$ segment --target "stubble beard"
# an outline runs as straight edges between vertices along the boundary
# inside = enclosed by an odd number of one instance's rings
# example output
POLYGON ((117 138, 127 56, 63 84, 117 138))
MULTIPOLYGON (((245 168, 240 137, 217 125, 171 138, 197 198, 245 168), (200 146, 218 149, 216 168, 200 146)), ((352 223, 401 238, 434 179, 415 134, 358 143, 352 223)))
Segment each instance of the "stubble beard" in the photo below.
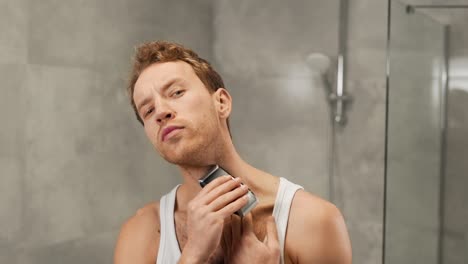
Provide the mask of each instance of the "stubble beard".
POLYGON ((215 128, 209 129, 212 132, 208 132, 208 127, 202 131, 203 130, 198 128, 194 131, 188 131, 194 136, 185 138, 183 136, 178 144, 183 144, 180 146, 175 147, 177 148, 164 153, 159 152, 165 160, 173 164, 181 166, 191 166, 195 167, 211 165, 216 158, 216 154, 219 146, 219 131, 215 128))

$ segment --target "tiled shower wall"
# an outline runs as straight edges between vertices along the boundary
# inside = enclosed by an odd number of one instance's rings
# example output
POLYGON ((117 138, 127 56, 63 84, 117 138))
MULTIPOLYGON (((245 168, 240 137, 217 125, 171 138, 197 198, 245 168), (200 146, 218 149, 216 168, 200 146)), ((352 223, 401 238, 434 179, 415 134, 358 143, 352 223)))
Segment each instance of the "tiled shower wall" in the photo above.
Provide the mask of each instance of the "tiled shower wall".
POLYGON ((111 263, 115 243, 121 224, 141 206, 156 199, 180 181, 177 170, 159 158, 144 135, 144 131, 135 118, 125 93, 125 88, 133 47, 140 42, 158 39, 168 39, 184 43, 195 49, 203 56, 212 59, 212 9, 210 1, 168 1, 100 0, 58 1, 0 0, 0 75, 2 79, 0 101, 0 215, 0 263, 111 263))
POLYGON ((215 5, 214 42, 214 55, 234 99, 233 128, 234 140, 242 154, 256 165, 276 175, 288 178, 302 185, 309 191, 326 198, 330 196, 330 186, 336 197, 335 202, 342 211, 347 223, 353 245, 353 263, 373 264, 381 262, 383 203, 384 148, 385 124, 385 87, 387 4, 386 0, 372 1, 368 0, 350 1, 347 47, 348 52, 346 88, 354 100, 348 111, 348 124, 336 131, 336 141, 337 151, 334 163, 334 187, 329 185, 329 143, 331 130, 329 106, 326 102, 325 86, 313 70, 304 65, 307 55, 316 52, 323 53, 336 62, 338 51, 338 29, 339 1, 284 1, 217 1, 215 5))
POLYGON ((285 177, 302 185, 308 190, 323 197, 328 197, 328 149, 330 137, 330 119, 328 105, 326 99, 326 88, 317 71, 307 65, 306 58, 311 53, 321 53, 335 59, 338 51, 338 27, 339 1, 314 1, 300 0, 292 1, 287 5, 281 0, 247 1, 215 1, 214 18, 214 55, 220 70, 226 81, 227 89, 232 93, 234 105, 232 120, 232 127, 234 143, 250 163, 277 176, 285 177), (328 27, 315 26, 322 24, 328 27))
POLYGON ((386 70, 387 24, 388 0, 359 0, 349 2, 349 18, 347 44, 348 59, 346 65, 347 76, 345 82, 347 91, 353 99, 348 111, 348 123, 344 128, 337 131, 337 148, 335 184, 336 202, 346 218, 353 249, 353 263, 373 264, 382 262, 383 202, 384 178, 385 128, 386 70))

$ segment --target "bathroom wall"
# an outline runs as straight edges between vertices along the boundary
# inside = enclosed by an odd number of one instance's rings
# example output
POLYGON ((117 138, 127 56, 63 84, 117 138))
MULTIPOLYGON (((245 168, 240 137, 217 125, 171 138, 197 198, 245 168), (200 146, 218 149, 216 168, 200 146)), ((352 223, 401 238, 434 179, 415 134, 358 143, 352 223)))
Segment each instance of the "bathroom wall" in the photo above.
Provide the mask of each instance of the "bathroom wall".
POLYGON ((329 171, 329 146, 331 137, 330 110, 325 98, 324 85, 317 74, 305 65, 306 55, 317 52, 330 56, 336 63, 338 51, 338 19, 339 1, 277 1, 260 1, 219 1, 215 2, 214 55, 234 99, 234 111, 232 121, 234 142, 246 159, 255 165, 276 175, 288 178, 304 186, 306 190, 328 199, 331 189, 334 194, 334 202, 343 212, 350 234, 353 250, 353 263, 373 264, 382 262, 382 241, 385 117, 385 83, 387 10, 387 0, 361 0, 349 2, 348 36, 346 40, 348 52, 346 88, 354 99, 352 106, 348 110, 348 125, 336 131, 336 143, 337 151, 334 164, 333 186, 330 186, 329 171))
POLYGON ((212 14, 210 1, 170 1, 124 0, 114 1, 104 0, 56 1, 0 0, 0 78, 2 82, 0 100, 0 177, 0 263, 111 263, 114 246, 121 224, 144 204, 157 199, 180 181, 176 170, 158 157, 133 114, 125 93, 125 86, 133 48, 139 42, 158 39, 168 39, 181 42, 195 49, 203 56, 212 59, 212 14))
POLYGON ((339 1, 313 1, 295 0, 286 4, 282 1, 261 1, 216 1, 214 7, 214 55, 222 76, 225 78, 227 88, 233 96, 234 108, 231 122, 234 142, 241 153, 248 162, 275 175, 287 178, 302 185, 307 189, 323 197, 328 197, 328 150, 330 135, 330 121, 324 85, 317 71, 308 67, 306 57, 311 53, 322 53, 336 59, 338 40, 338 29, 339 1))
POLYGON ((388 0, 357 0, 349 2, 349 21, 348 25, 346 75, 345 83, 347 92, 352 98, 352 103, 348 104, 347 115, 348 122, 343 128, 337 129, 336 138, 337 156, 335 160, 335 184, 336 202, 346 218, 353 249, 353 263, 373 264, 382 262, 383 204, 385 137, 386 66, 388 0))

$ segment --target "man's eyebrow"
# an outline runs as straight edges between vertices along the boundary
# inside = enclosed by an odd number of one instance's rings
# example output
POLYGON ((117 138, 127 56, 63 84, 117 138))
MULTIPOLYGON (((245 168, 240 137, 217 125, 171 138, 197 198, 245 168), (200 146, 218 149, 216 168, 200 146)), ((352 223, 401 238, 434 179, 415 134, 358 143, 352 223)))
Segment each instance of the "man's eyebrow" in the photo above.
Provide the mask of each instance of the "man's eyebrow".
MULTIPOLYGON (((161 92, 163 92, 169 88, 172 85, 177 82, 181 82, 183 80, 179 78, 174 78, 169 80, 164 84, 163 85, 161 89, 161 92)), ((142 107, 147 104, 151 101, 151 99, 150 97, 146 97, 137 107, 138 113, 142 107)))

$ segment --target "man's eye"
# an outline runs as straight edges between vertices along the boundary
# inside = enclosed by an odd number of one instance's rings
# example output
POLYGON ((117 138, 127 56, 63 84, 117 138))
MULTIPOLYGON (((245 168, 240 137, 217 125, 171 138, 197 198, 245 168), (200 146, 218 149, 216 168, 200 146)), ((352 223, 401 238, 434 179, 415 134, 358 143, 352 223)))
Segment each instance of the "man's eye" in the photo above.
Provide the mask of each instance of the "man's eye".
POLYGON ((178 96, 182 95, 184 92, 184 90, 178 90, 172 95, 178 96))
POLYGON ((146 116, 153 112, 153 108, 150 108, 150 109, 146 111, 145 116, 146 116))

